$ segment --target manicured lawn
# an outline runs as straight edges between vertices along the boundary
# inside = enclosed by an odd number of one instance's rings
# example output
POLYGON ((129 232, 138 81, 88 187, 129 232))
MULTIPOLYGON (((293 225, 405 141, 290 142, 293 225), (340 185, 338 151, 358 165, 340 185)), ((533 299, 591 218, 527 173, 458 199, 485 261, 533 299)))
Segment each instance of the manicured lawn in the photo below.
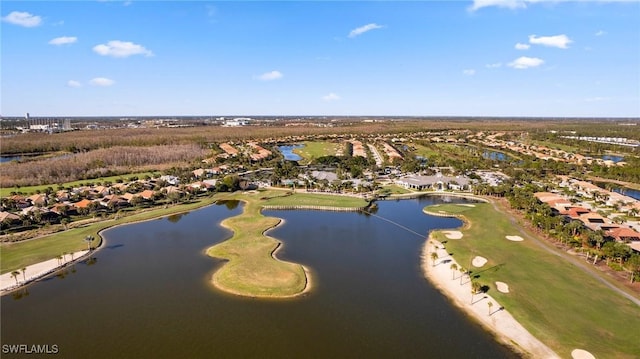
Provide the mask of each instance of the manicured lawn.
MULTIPOLYGON (((113 176, 69 182, 61 184, 65 187, 76 187, 82 184, 110 181, 115 184, 118 179, 122 179, 123 181, 127 181, 131 177, 135 176, 141 179, 148 175, 152 177, 154 176, 154 172, 142 172, 140 173, 136 173, 113 176)), ((34 193, 38 190, 43 191, 50 187, 57 191, 58 189, 58 184, 50 184, 46 185, 19 187, 0 188, 0 197, 10 196, 12 192, 28 194, 34 193)))
POLYGON ((224 220, 222 225, 231 229, 234 233, 230 239, 209 248, 206 253, 213 257, 229 260, 214 275, 214 282, 221 289, 240 295, 262 297, 282 297, 291 296, 301 293, 305 288, 307 279, 303 267, 299 264, 277 260, 272 257, 272 253, 278 246, 280 242, 275 239, 264 234, 266 230, 275 226, 281 221, 277 218, 264 216, 259 212, 264 201, 260 198, 283 195, 281 192, 258 192, 251 194, 235 194, 224 197, 229 199, 242 200, 245 204, 241 215, 224 220))
POLYGON ((404 194, 413 193, 413 192, 402 187, 394 184, 390 185, 387 185, 380 187, 384 190, 388 190, 389 192, 387 193, 392 194, 404 194))
POLYGON ((156 218, 191 210, 213 203, 216 198, 208 197, 194 203, 178 205, 166 208, 161 208, 126 216, 116 220, 109 220, 92 224, 82 227, 72 229, 36 239, 12 243, 3 243, 0 247, 0 272, 4 273, 56 257, 64 252, 68 253, 86 249, 88 244, 83 240, 87 236, 92 236, 96 239, 92 242, 92 247, 98 246, 101 240, 98 232, 111 226, 156 218))
POLYGON ((302 148, 295 149, 294 152, 299 155, 303 158, 303 162, 307 163, 312 161, 313 159, 325 156, 336 155, 336 153, 343 145, 340 143, 329 142, 319 141, 308 141, 303 143, 305 146, 302 148))
POLYGON ((419 156, 426 158, 435 157, 433 156, 439 155, 439 152, 432 148, 431 148, 417 144, 412 144, 416 149, 415 153, 419 156))
POLYGON ((353 207, 357 208, 366 206, 368 202, 361 198, 327 194, 297 193, 289 196, 280 196, 271 198, 263 202, 264 205, 280 205, 293 206, 297 205, 304 206, 353 207))
POLYGON ((480 256, 487 258, 489 262, 481 268, 471 268, 481 284, 489 286, 489 294, 508 310, 524 327, 563 357, 569 357, 572 350, 578 347, 587 350, 599 358, 635 358, 640 352, 640 341, 637 336, 640 331, 640 307, 613 291, 560 256, 547 251, 531 239, 524 235, 505 217, 494 209, 491 204, 478 203, 473 207, 450 204, 430 206, 425 209, 434 212, 446 212, 465 216, 471 224, 462 230, 464 237, 458 240, 447 239, 441 232, 433 232, 434 239, 446 242, 446 247, 458 263, 468 268, 473 257, 480 256), (502 294, 495 289, 495 280, 509 284, 510 293, 502 294), (506 235, 519 235, 526 239, 521 242, 508 241, 506 235))

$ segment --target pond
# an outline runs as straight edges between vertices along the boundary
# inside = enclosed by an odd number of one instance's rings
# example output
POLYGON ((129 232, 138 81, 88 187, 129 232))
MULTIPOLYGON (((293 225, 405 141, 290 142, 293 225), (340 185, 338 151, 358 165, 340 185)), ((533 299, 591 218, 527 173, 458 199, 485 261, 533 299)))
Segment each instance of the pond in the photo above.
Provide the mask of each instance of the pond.
POLYGON ((601 156, 602 160, 606 160, 605 161, 609 160, 614 162, 615 163, 620 162, 624 160, 624 158, 623 156, 611 155, 603 155, 605 156, 601 156))
POLYGON ((23 157, 19 156, 0 156, 0 163, 10 162, 16 160, 14 161, 18 161, 23 157))
POLYGON ((292 151, 296 150, 294 149, 299 149, 305 147, 303 144, 295 144, 293 145, 282 145, 278 146, 279 151, 284 155, 284 159, 287 160, 294 161, 298 161, 302 159, 302 157, 292 151))
POLYGON ((510 160, 510 157, 504 153, 495 151, 484 151, 481 155, 486 159, 501 161, 506 161, 510 160))
POLYGON ((266 211, 265 215, 283 217, 285 224, 268 233, 284 241, 284 249, 277 254, 280 258, 301 263, 310 268, 313 282, 311 292, 301 297, 282 300, 261 300, 230 295, 213 288, 208 279, 223 262, 203 255, 206 248, 229 237, 230 233, 219 225, 222 219, 241 213, 242 207, 233 202, 207 207, 187 214, 113 228, 105 232, 106 246, 95 254, 92 263, 79 263, 63 277, 53 277, 26 288, 29 294, 16 301, 11 295, 1 298, 2 344, 56 344, 62 357, 118 358, 300 357, 451 358, 518 358, 510 350, 500 345, 479 326, 451 304, 423 276, 420 266, 421 249, 427 233, 432 229, 458 227, 462 223, 458 219, 427 216, 422 211, 423 206, 442 201, 434 197, 399 201, 380 201, 376 214, 311 211, 266 211))
POLYGON ((612 189, 613 191, 638 200, 640 200, 640 191, 638 190, 625 187, 617 187, 619 188, 614 188, 612 189))

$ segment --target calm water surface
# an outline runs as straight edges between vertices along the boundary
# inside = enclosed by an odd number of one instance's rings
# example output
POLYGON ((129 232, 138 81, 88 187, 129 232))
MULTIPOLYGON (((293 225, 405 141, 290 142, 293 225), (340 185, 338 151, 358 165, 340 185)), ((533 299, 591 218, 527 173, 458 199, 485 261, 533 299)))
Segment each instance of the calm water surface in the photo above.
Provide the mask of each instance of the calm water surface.
POLYGON ((293 152, 296 149, 302 148, 305 146, 302 144, 297 144, 293 145, 286 145, 278 146, 278 148, 283 155, 285 160, 295 161, 299 161, 303 158, 297 154, 293 152))
POLYGON ((483 157, 487 159, 502 161, 507 161, 511 158, 509 156, 501 152, 493 151, 484 151, 482 154, 483 157))
POLYGON ((55 277, 28 287, 29 295, 15 300, 11 295, 2 297, 2 344, 57 344, 63 358, 273 358, 514 358, 518 357, 495 342, 492 338, 455 308, 423 278, 420 267, 420 253, 424 238, 390 223, 395 222, 425 236, 430 229, 460 226, 459 220, 424 215, 421 211, 424 206, 441 199, 425 199, 380 202, 377 217, 360 214, 313 211, 266 211, 266 215, 281 217, 286 223, 269 233, 285 242, 281 258, 305 264, 312 270, 313 290, 305 296, 286 300, 262 300, 232 296, 213 289, 207 281, 221 262, 203 255, 207 247, 228 237, 231 233, 217 225, 221 220, 240 213, 241 207, 234 203, 209 207, 183 215, 114 228, 105 232, 107 247, 95 253, 95 264, 77 264, 75 273, 70 272, 63 278, 55 277))

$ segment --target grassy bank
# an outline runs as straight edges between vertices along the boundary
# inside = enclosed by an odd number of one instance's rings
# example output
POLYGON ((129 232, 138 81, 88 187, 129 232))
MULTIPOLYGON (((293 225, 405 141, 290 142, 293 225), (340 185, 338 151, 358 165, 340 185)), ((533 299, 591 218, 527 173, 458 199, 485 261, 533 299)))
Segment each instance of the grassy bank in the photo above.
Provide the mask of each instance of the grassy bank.
POLYGON ((481 285, 488 285, 490 294, 514 316, 529 331, 563 357, 569 357, 572 350, 578 347, 587 350, 599 358, 634 358, 640 351, 640 342, 636 336, 640 331, 640 310, 637 305, 613 291, 564 258, 543 248, 527 236, 523 242, 508 241, 506 235, 522 235, 517 227, 489 204, 479 203, 473 207, 449 204, 430 206, 425 209, 435 213, 449 213, 465 217, 469 224, 462 229, 464 237, 458 240, 448 239, 440 232, 433 232, 434 238, 446 244, 447 249, 458 263, 468 268, 473 257, 480 256, 487 258, 489 262, 481 268, 471 268, 481 285), (501 293, 495 289, 495 281, 507 282, 511 293, 501 293))
POLYGON ((261 210, 264 205, 293 206, 317 206, 349 208, 366 206, 367 202, 359 198, 332 195, 310 194, 288 194, 282 191, 259 191, 245 194, 235 193, 224 198, 245 201, 243 214, 223 221, 222 225, 233 230, 234 234, 232 238, 208 249, 206 254, 229 261, 214 274, 213 281, 216 286, 226 291, 236 294, 257 297, 287 297, 297 295, 307 288, 308 280, 302 265, 278 260, 271 255, 280 244, 278 240, 265 235, 265 231, 278 225, 279 219, 262 215, 261 210))
POLYGON ((302 162, 307 163, 311 162, 313 159, 325 156, 336 155, 337 151, 341 148, 341 144, 332 142, 316 141, 307 141, 303 142, 304 146, 303 148, 297 148, 292 151, 297 154, 303 158, 302 162))
POLYGON ((283 192, 255 192, 251 194, 235 194, 224 197, 225 199, 240 200, 245 203, 242 214, 222 221, 222 225, 234 231, 232 238, 209 248, 206 253, 210 256, 229 260, 213 276, 214 284, 221 289, 239 295, 262 297, 283 297, 292 296, 300 293, 306 288, 307 280, 304 268, 299 264, 286 262, 275 259, 272 254, 281 243, 277 240, 264 234, 265 231, 278 225, 280 219, 272 217, 266 217, 261 214, 261 204, 269 200, 261 199, 275 196, 274 200, 282 196, 283 192))
POLYGON ((64 252, 68 253, 86 249, 88 244, 83 240, 87 236, 92 236, 96 239, 91 244, 93 248, 100 244, 101 239, 97 232, 113 226, 147 220, 196 209, 213 203, 217 197, 208 197, 192 203, 173 206, 165 208, 160 208, 134 214, 115 220, 108 220, 76 228, 35 239, 12 243, 3 243, 0 247, 0 274, 22 268, 26 266, 54 258, 60 255, 64 252))

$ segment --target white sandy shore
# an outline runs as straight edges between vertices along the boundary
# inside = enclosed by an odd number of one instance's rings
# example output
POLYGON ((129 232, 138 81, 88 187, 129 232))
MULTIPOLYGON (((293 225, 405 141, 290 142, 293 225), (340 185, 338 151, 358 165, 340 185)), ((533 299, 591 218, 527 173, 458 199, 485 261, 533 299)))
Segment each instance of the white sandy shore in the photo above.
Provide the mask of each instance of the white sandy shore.
POLYGON ((439 242, 430 238, 423 246, 422 259, 422 266, 425 277, 429 280, 456 305, 482 325, 496 335, 497 339, 516 350, 527 354, 535 358, 560 358, 557 354, 531 334, 510 315, 507 310, 502 309, 500 304, 487 294, 475 294, 471 305, 471 284, 467 276, 461 286, 459 275, 453 281, 449 263, 456 263, 439 242), (437 251, 438 259, 435 266, 431 265, 430 254, 435 250, 437 251), (493 302, 490 316, 488 302, 493 302), (437 249, 427 243, 430 241, 435 244, 437 249), (449 261, 444 264, 444 260, 449 261))
POLYGON ((10 272, 0 275, 0 291, 4 294, 20 286, 38 279, 47 275, 68 264, 69 262, 76 261, 81 258, 89 252, 88 250, 84 250, 73 253, 73 255, 69 254, 65 255, 64 258, 59 261, 55 258, 42 262, 31 265, 26 267, 26 270, 23 275, 22 270, 18 270, 20 273, 15 279, 10 272))

